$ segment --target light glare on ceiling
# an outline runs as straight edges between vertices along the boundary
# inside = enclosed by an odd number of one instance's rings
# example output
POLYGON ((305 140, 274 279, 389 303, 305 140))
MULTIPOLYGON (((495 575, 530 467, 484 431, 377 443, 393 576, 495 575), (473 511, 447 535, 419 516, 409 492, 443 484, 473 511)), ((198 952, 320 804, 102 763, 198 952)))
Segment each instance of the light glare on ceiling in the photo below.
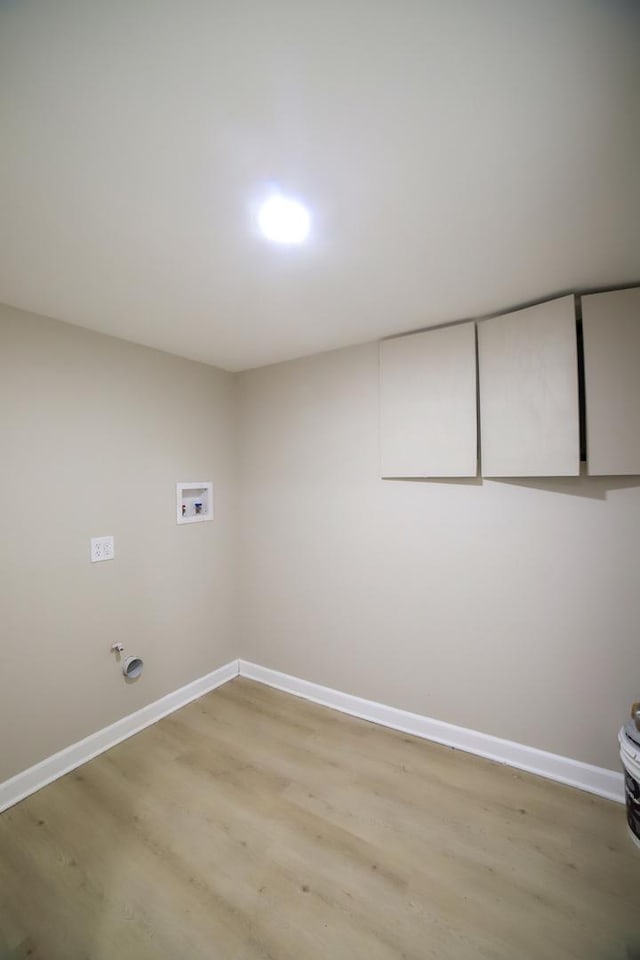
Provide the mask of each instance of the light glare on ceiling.
POLYGON ((309 234, 311 222, 309 211, 298 201, 280 194, 272 194, 260 207, 257 218, 259 227, 263 235, 272 242, 283 244, 298 244, 303 242, 309 234))

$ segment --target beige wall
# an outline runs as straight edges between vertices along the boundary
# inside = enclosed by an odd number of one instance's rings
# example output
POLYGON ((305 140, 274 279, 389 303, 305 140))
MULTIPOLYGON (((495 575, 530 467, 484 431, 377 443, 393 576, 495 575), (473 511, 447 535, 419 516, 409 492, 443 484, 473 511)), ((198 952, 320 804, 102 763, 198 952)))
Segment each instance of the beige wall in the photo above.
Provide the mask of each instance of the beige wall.
POLYGON ((392 481, 379 479, 377 417, 378 348, 373 344, 253 371, 240 376, 242 502, 241 655, 255 662, 351 693, 610 768, 617 768, 616 732, 633 699, 638 699, 640 600, 637 553, 640 542, 640 482, 639 478, 518 481, 392 481))
POLYGON ((617 767, 615 733, 631 701, 638 696, 640 596, 636 563, 640 538, 640 481, 636 478, 551 481, 384 481, 378 478, 378 346, 371 344, 232 376, 212 368, 0 306, 0 731, 0 780, 240 655, 259 663, 352 693, 611 768, 617 767), (217 512, 212 524, 175 525, 175 481, 212 478, 217 512), (147 662, 142 680, 127 686, 108 647, 117 639, 147 662), (115 535, 115 561, 92 565, 87 558, 91 535, 115 535), (236 447, 240 443, 241 501, 237 504, 236 447))
POLYGON ((236 537, 234 383, 231 376, 210 367, 1 306, 0 313, 0 732, 0 780, 238 656, 232 624, 236 537), (175 482, 192 479, 213 479, 216 515, 212 523, 175 525, 175 482), (117 639, 146 660, 145 674, 137 683, 125 683, 109 647, 117 639), (88 558, 90 536, 114 534, 116 560, 93 565, 88 558))

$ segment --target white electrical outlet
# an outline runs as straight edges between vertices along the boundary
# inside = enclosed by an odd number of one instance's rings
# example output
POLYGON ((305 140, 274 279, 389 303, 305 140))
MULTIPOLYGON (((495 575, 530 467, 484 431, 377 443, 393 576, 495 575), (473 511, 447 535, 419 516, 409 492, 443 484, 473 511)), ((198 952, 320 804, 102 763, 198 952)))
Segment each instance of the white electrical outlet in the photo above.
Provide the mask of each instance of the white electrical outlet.
POLYGON ((97 562, 114 559, 114 538, 110 536, 91 538, 90 545, 91 545, 90 554, 91 562, 97 562))

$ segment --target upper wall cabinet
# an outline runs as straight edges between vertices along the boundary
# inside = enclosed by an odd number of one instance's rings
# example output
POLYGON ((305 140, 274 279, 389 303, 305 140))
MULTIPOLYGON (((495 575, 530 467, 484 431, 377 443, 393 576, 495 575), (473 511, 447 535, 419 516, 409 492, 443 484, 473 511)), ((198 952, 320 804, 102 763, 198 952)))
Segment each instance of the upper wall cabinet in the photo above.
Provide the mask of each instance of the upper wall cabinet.
POLYGON ((589 295, 582 297, 588 471, 590 475, 640 475, 640 288, 589 295))
POLYGON ((383 477, 475 477, 477 473, 477 435, 475 325, 471 322, 383 341, 380 345, 380 413, 381 473, 383 477))
POLYGON ((482 475, 487 477, 577 476, 579 472, 579 412, 577 366, 577 344, 574 296, 570 296, 483 321, 478 324, 478 339, 482 475))

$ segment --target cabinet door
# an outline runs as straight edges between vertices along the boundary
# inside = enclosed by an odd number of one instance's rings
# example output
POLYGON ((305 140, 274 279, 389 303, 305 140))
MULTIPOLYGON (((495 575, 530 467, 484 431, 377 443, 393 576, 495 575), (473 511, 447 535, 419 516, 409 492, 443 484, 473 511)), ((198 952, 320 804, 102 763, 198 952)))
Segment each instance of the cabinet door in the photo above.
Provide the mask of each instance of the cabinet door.
POLYGON ((586 426, 588 472, 592 475, 640 475, 640 288, 582 296, 582 305, 585 376, 586 426))
POLYGON ((475 323, 465 323, 384 341, 380 345, 380 420, 381 472, 383 477, 473 477, 477 475, 477 429, 475 323))
POLYGON ((480 322, 478 328, 481 457, 482 475, 487 477, 575 476, 579 474, 579 415, 575 305, 574 296, 569 296, 480 322))

